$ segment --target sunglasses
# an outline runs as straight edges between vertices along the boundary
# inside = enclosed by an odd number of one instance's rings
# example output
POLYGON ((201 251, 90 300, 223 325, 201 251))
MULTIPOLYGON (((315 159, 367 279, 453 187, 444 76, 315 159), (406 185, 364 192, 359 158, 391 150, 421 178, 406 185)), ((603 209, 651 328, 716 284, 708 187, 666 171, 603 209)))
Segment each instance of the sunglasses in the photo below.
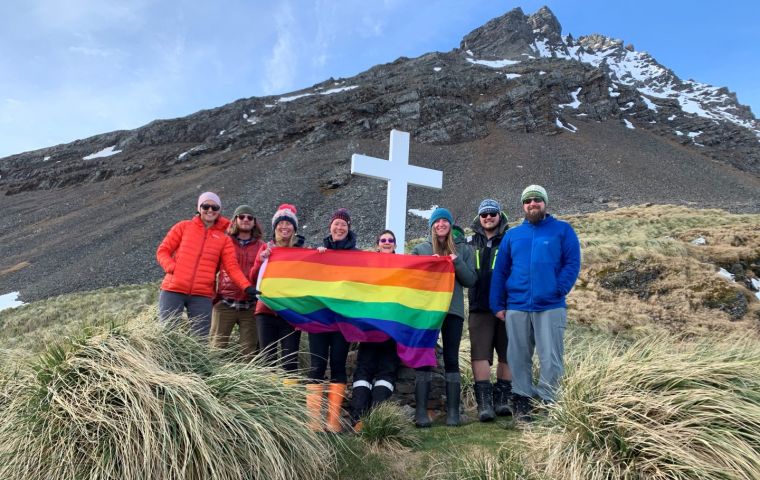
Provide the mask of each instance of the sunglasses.
POLYGON ((243 220, 248 220, 250 221, 255 220, 253 215, 245 214, 239 214, 237 217, 238 219, 243 220))
POLYGON ((528 198, 523 201, 524 202, 522 203, 526 205, 532 203, 543 203, 543 199, 539 198, 528 198))
POLYGON ((496 217, 499 215, 498 212, 490 212, 486 213, 481 213, 479 217, 484 219, 490 217, 496 217))
POLYGON ((200 207, 201 209, 205 211, 210 209, 215 212, 219 211, 222 208, 218 205, 202 204, 200 207))
POLYGON ((395 243, 395 239, 391 238, 380 238, 379 241, 379 243, 391 243, 391 244, 395 243))

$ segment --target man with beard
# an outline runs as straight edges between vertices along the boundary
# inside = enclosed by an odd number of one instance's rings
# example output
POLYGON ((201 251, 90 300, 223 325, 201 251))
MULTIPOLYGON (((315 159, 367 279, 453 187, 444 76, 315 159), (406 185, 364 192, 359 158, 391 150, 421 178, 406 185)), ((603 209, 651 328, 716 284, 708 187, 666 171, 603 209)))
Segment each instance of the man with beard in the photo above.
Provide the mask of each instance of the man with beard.
POLYGON ((502 240, 493 273, 490 294, 490 307, 495 316, 506 321, 509 341, 507 359, 512 372, 514 417, 519 422, 531 421, 531 400, 535 395, 545 404, 552 404, 563 372, 564 334, 566 323, 566 297, 576 281, 580 270, 580 245, 576 234, 570 225, 546 213, 548 197, 545 189, 538 185, 530 185, 522 193, 521 198, 525 219, 522 224, 509 230, 502 240), (538 355, 540 370, 538 385, 534 385, 532 375, 532 360, 534 348, 538 355))
MULTIPOLYGON (((210 332, 211 344, 216 347, 226 347, 236 323, 239 330, 239 340, 244 358, 248 360, 256 353, 258 338, 257 328, 253 311, 255 300, 250 298, 234 284, 225 268, 221 267, 218 278, 216 299, 220 300, 213 306, 210 332)), ((253 208, 248 205, 241 205, 236 208, 232 221, 227 231, 235 247, 235 251, 238 264, 243 272, 249 272, 255 261, 257 254, 265 245, 261 238, 263 233, 260 224, 254 215, 253 208)))
POLYGON ((508 227, 508 220, 499 203, 492 199, 484 199, 480 204, 472 226, 474 233, 469 240, 475 251, 476 272, 478 277, 476 285, 468 290, 469 300, 469 312, 468 323, 471 346, 471 364, 475 382, 474 387, 479 420, 485 422, 493 420, 496 415, 511 415, 508 403, 511 395, 511 376, 507 362, 507 334, 503 320, 494 316, 490 310, 489 299, 492 272, 499 252, 499 245, 508 227), (490 379, 494 349, 497 355, 496 383, 492 385, 490 379))

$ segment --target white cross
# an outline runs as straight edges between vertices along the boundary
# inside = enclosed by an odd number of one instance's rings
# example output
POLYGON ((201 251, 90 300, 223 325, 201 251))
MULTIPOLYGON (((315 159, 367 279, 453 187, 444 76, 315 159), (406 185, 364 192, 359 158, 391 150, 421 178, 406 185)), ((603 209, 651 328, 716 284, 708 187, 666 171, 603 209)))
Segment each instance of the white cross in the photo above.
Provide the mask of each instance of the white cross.
POLYGON ((351 173, 388 181, 386 211, 386 228, 393 231, 396 236, 396 253, 403 253, 405 244, 407 194, 408 184, 438 189, 442 189, 442 172, 435 170, 409 165, 409 133, 395 130, 391 131, 390 140, 389 159, 386 160, 358 154, 353 154, 351 160, 351 173))

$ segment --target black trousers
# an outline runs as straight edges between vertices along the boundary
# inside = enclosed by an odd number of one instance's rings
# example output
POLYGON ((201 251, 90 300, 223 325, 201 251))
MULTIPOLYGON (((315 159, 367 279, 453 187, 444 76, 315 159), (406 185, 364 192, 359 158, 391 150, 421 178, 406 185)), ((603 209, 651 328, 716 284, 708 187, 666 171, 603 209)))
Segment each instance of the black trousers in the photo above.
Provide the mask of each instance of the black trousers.
POLYGON ((277 365, 289 372, 295 372, 298 368, 298 355, 301 335, 301 331, 295 329, 285 320, 278 316, 267 314, 258 314, 256 317, 260 350, 267 361, 272 366, 277 365), (278 362, 277 354, 278 350, 278 345, 281 351, 281 355, 278 362))
POLYGON ((397 370, 400 364, 400 360, 397 354, 397 349, 395 341, 391 340, 383 342, 368 342, 360 343, 357 356, 357 363, 353 381, 367 381, 370 385, 376 380, 384 380, 394 385, 397 377, 397 370))
POLYGON ((350 345, 344 338, 340 332, 328 332, 326 333, 309 333, 309 345, 311 364, 311 368, 309 374, 309 378, 313 380, 324 380, 328 362, 330 366, 330 383, 347 383, 346 360, 350 345))
MULTIPOLYGON (((441 329, 441 333, 443 348, 444 369, 446 373, 459 373, 459 349, 461 342, 463 327, 463 318, 452 314, 447 314, 443 322, 441 329)), ((433 367, 422 367, 416 370, 425 371, 431 371, 433 367)))

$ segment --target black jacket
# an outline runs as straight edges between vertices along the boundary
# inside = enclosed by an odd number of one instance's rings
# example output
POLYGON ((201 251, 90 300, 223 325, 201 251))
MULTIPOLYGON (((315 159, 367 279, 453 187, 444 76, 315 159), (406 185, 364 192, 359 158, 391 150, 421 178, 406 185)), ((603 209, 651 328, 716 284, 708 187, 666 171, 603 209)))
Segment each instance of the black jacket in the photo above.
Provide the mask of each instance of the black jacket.
POLYGON ((480 223, 479 217, 476 217, 471 228, 475 232, 468 242, 474 249, 477 279, 476 285, 468 289, 469 307, 469 311, 485 312, 490 311, 489 298, 492 273, 500 243, 508 227, 508 220, 506 214, 502 212, 500 216, 500 222, 497 233, 490 241, 491 245, 488 245, 489 242, 480 223))

